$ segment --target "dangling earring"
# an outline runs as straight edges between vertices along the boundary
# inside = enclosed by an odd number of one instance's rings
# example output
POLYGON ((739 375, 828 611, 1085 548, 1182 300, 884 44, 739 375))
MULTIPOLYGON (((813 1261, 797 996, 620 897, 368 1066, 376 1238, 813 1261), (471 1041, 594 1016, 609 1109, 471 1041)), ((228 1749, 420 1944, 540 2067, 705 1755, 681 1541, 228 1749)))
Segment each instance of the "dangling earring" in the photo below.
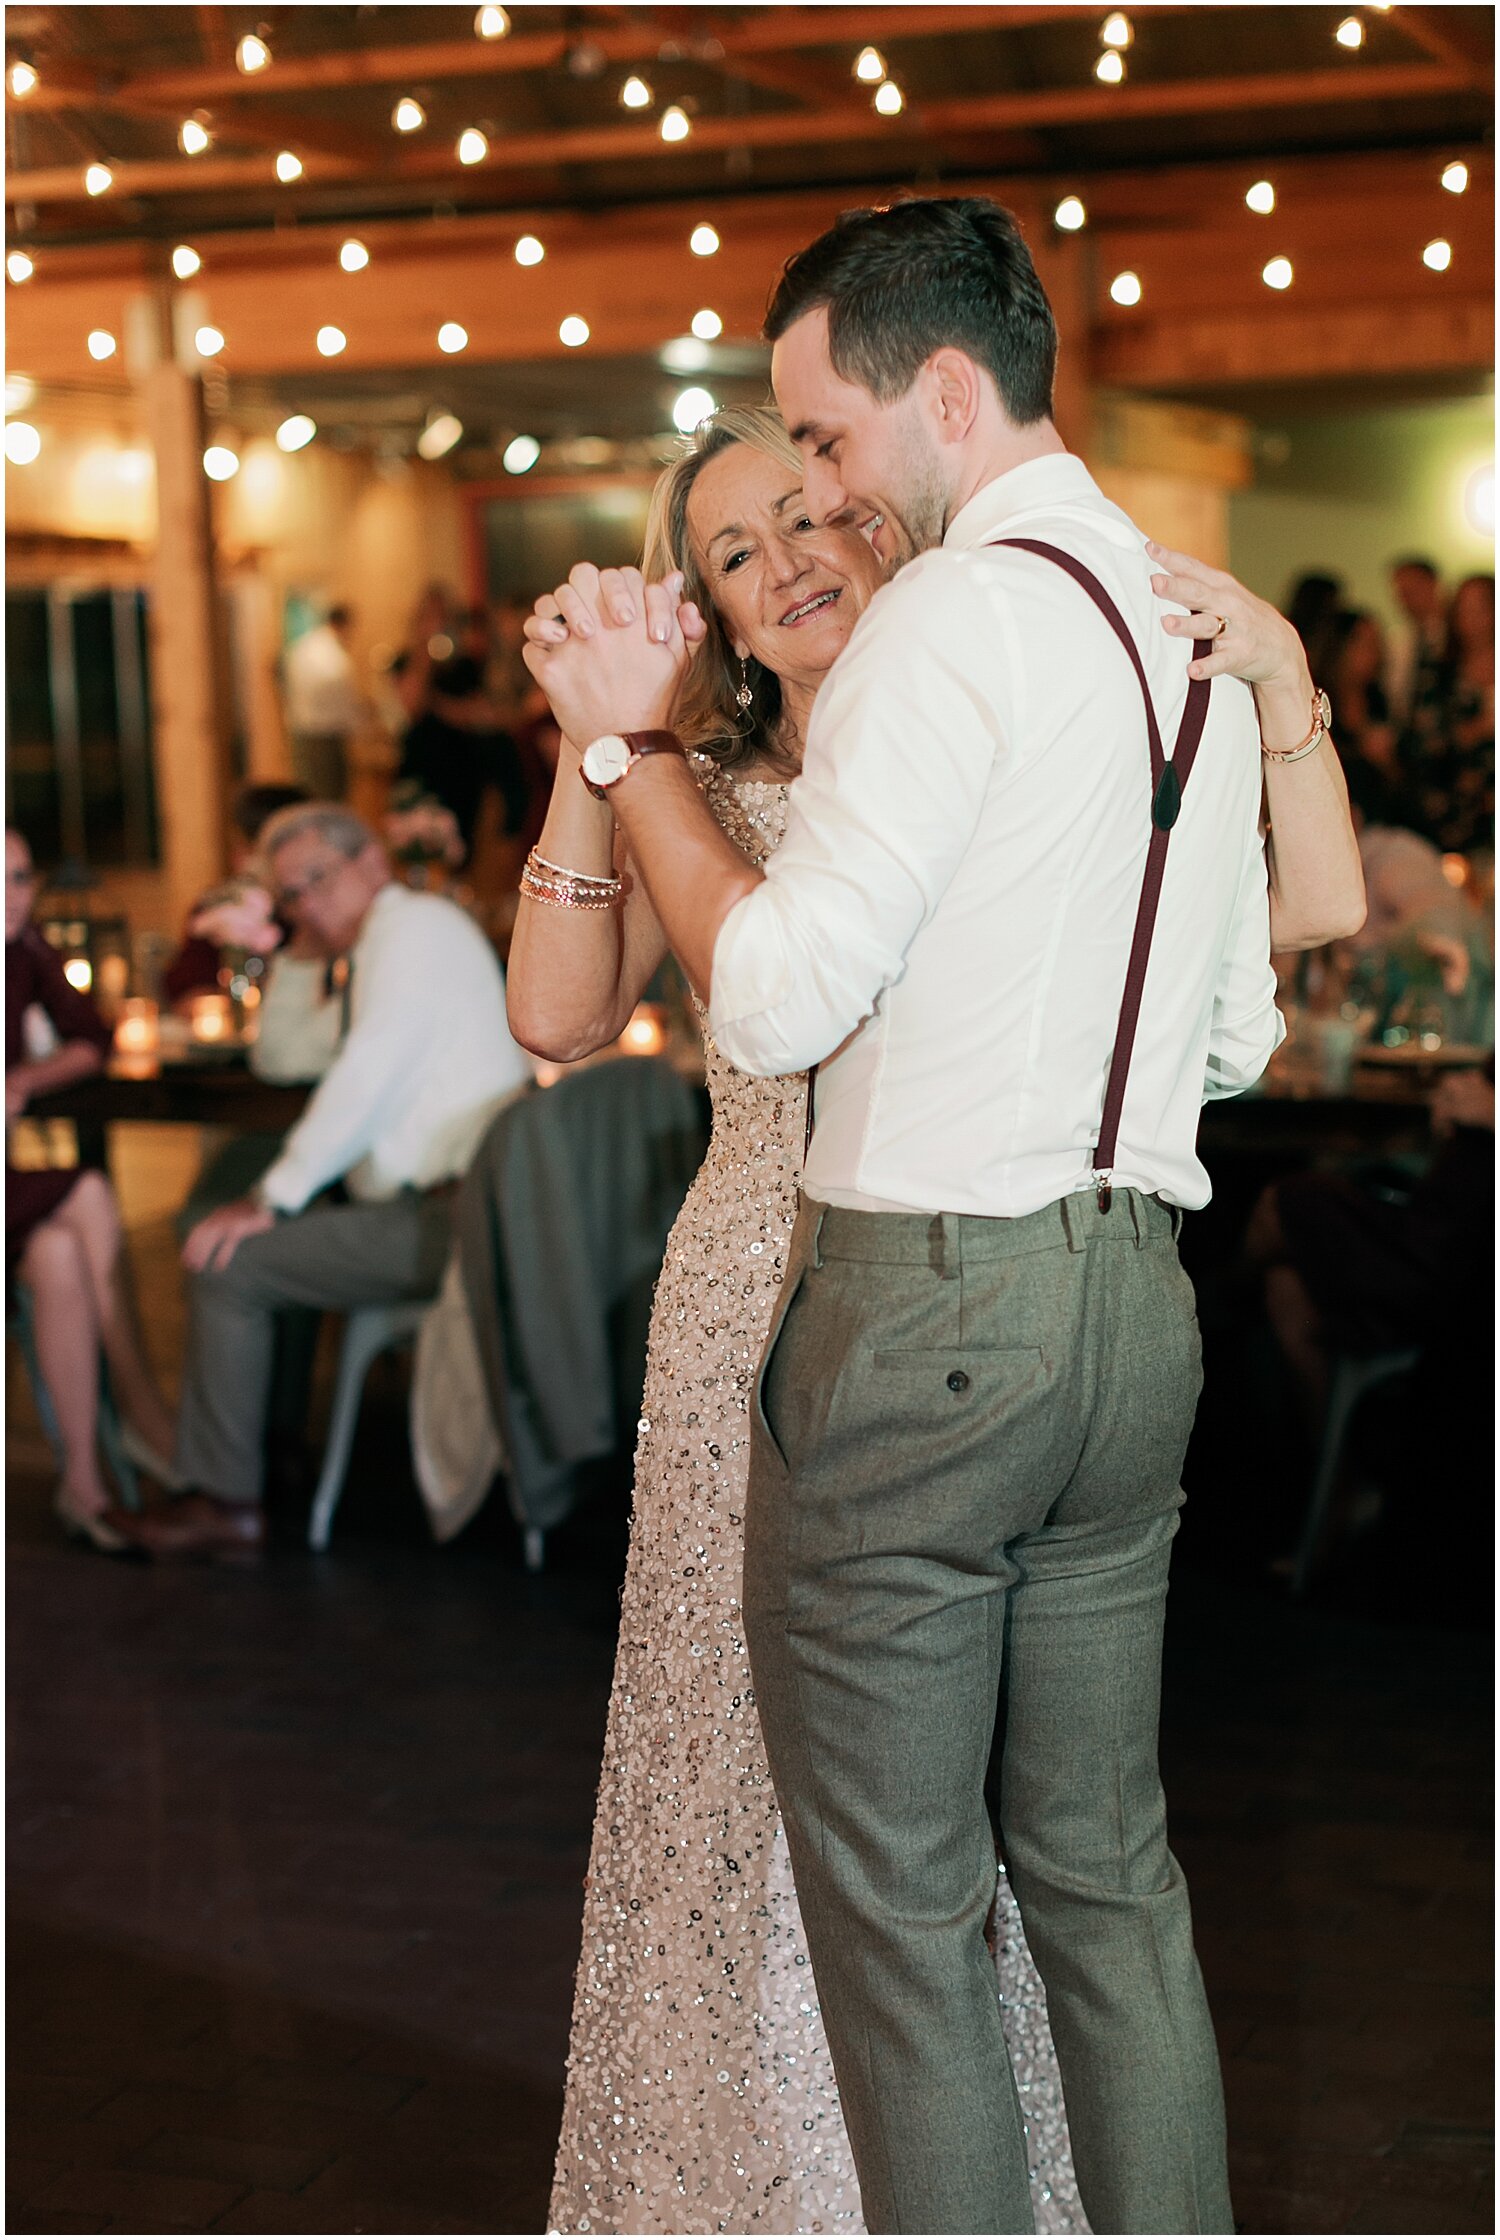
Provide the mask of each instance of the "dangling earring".
POLYGON ((741 658, 741 681, 735 695, 736 704, 742 713, 748 712, 753 703, 753 692, 748 677, 748 664, 746 658, 741 658))

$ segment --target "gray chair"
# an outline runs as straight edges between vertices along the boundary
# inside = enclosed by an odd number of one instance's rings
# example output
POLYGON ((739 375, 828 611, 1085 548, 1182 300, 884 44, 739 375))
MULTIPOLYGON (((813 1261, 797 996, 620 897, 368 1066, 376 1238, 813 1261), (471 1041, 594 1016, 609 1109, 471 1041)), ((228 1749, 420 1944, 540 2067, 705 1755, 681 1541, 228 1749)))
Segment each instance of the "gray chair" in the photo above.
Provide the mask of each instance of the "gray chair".
POLYGON ((1413 1369, 1419 1357, 1417 1349, 1401 1349, 1369 1355, 1340 1354, 1335 1358, 1316 1464, 1304 1524, 1293 1566, 1292 1592, 1295 1597, 1305 1592, 1323 1551, 1331 1509, 1350 1427, 1361 1401, 1376 1387, 1413 1369))
POLYGON ((372 1306, 355 1310, 347 1318, 322 1469, 314 1495, 308 1531, 309 1548, 321 1552, 327 1548, 333 1520, 342 1492, 352 1443, 369 1368, 381 1353, 413 1346, 430 1301, 418 1300, 387 1306, 372 1306))

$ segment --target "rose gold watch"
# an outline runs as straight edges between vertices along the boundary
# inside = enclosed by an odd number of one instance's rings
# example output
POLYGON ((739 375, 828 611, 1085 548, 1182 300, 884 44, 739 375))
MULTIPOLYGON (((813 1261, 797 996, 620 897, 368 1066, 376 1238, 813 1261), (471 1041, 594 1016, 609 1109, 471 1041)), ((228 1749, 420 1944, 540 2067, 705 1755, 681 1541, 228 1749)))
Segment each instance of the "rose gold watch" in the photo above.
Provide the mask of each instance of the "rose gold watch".
POLYGON ((581 758, 580 773, 584 783, 597 799, 606 800, 610 788, 619 783, 642 757, 655 753, 683 754, 682 744, 673 731, 658 729, 638 732, 604 734, 589 743, 581 758))

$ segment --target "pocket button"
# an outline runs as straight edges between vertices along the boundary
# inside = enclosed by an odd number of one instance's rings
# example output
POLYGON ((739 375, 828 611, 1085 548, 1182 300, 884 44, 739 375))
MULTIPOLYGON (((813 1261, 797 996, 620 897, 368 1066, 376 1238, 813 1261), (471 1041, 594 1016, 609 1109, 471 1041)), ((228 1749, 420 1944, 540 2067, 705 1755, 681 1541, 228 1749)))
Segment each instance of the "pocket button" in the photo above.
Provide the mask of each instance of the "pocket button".
POLYGON ((948 1374, 946 1381, 948 1389, 955 1394, 959 1394, 967 1390, 970 1384, 970 1377, 963 1370, 955 1369, 948 1374))

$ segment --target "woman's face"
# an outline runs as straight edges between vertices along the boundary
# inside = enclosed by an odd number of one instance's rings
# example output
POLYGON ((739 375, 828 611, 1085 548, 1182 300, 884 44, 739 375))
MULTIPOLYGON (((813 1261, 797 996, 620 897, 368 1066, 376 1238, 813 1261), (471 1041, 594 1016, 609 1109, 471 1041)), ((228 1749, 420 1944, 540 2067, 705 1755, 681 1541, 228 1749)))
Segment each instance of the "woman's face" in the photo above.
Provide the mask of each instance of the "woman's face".
POLYGON ((738 657, 752 656, 786 683, 816 688, 847 641, 859 615, 885 577, 886 568, 860 530, 815 526, 803 503, 800 471, 746 444, 736 444, 715 455, 699 473, 687 498, 687 525, 694 556, 709 596, 738 657))
POLYGON ((5 838, 5 925, 7 942, 16 939, 29 920, 37 882, 29 848, 19 832, 7 831, 5 838))
POLYGON ((1480 579, 1470 579, 1460 584, 1454 595, 1451 613, 1451 621, 1455 637, 1465 646, 1481 647, 1494 635, 1494 591, 1492 585, 1480 579))

